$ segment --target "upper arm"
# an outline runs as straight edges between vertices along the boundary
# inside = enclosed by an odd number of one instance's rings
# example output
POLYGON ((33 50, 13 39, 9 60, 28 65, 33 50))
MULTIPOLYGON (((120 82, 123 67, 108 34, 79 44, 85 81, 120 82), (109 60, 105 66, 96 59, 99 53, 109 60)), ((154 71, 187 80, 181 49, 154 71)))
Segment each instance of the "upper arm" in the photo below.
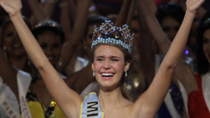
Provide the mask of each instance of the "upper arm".
POLYGON ((170 68, 172 67, 166 66, 163 62, 160 67, 153 80, 151 84, 147 90, 141 95, 135 103, 134 105, 134 109, 137 110, 136 113, 141 116, 144 115, 142 116, 154 117, 163 101, 170 85, 171 79, 171 77, 173 73, 175 68, 170 68), (138 111, 142 110, 141 111, 141 112, 138 111))
POLYGON ((51 64, 49 63, 44 66, 44 68, 40 69, 39 70, 40 74, 42 77, 48 90, 52 96, 58 104, 59 106, 64 112, 68 117, 74 117, 76 118, 80 110, 80 106, 82 99, 76 92, 69 88, 62 78, 60 76, 57 71, 53 68, 51 64))

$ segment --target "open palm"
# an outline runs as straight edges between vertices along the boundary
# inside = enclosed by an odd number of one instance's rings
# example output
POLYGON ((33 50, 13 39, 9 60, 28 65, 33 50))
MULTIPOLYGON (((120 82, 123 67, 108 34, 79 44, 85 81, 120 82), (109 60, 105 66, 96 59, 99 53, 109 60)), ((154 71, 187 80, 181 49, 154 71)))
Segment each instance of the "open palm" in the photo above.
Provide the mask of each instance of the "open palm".
POLYGON ((188 0, 186 1, 187 9, 191 12, 196 12, 197 10, 200 6, 205 0, 188 0))
POLYGON ((11 16, 15 15, 16 13, 20 12, 20 11, 22 7, 21 0, 0 0, 0 3, 1 5, 7 13, 11 16))

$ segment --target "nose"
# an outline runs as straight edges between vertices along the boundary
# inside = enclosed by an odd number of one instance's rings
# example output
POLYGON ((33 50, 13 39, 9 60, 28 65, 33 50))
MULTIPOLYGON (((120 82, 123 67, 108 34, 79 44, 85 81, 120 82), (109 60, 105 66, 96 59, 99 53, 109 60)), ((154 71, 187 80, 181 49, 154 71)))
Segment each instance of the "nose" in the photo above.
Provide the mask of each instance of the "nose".
POLYGON ((46 55, 52 55, 53 54, 53 50, 52 47, 48 46, 44 51, 46 55))
POLYGON ((107 70, 111 68, 111 64, 109 60, 108 60, 104 61, 104 63, 103 67, 106 71, 107 70))
POLYGON ((16 34, 14 38, 15 41, 20 41, 20 38, 18 34, 16 34))

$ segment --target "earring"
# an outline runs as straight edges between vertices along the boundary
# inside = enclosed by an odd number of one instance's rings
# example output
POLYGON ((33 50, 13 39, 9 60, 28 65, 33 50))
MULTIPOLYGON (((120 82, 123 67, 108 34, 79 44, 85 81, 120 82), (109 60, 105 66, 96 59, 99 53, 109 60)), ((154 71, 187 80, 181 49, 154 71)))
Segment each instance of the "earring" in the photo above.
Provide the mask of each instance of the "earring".
POLYGON ((126 70, 125 75, 126 78, 128 75, 126 70))
POLYGON ((59 66, 62 66, 62 59, 60 57, 59 62, 59 66))
POLYGON ((5 45, 3 48, 5 51, 7 49, 5 45))
POLYGON ((5 45, 3 48, 5 56, 7 57, 7 49, 5 45))
POLYGON ((94 78, 95 76, 95 72, 94 71, 92 75, 93 75, 94 78))

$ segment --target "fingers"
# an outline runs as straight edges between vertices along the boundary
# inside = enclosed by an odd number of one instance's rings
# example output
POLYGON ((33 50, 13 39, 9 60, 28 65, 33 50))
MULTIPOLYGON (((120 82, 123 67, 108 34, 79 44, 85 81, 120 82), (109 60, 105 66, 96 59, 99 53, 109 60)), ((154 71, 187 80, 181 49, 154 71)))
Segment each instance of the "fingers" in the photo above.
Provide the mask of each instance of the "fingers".
POLYGON ((19 0, 0 0, 0 3, 2 7, 10 16, 14 16, 16 13, 20 12, 20 10, 22 7, 21 1, 19 0))
POLYGON ((197 10, 201 5, 202 4, 206 1, 204 0, 187 0, 186 5, 187 5, 187 9, 191 12, 196 12, 197 10))

